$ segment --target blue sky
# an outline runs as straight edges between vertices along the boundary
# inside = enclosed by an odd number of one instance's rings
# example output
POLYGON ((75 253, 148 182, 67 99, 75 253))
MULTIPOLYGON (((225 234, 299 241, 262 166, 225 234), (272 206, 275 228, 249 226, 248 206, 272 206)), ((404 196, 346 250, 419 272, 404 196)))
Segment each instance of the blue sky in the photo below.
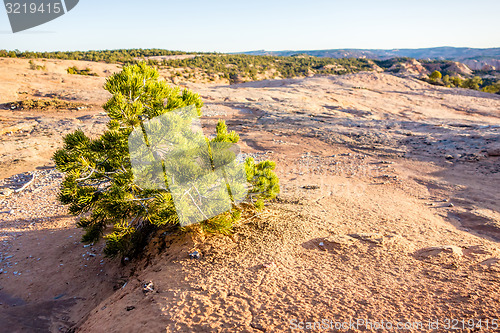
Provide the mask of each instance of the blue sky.
POLYGON ((119 0, 80 0, 79 4, 65 15, 43 25, 12 35, 5 8, 0 6, 0 49, 14 49, 38 51, 134 48, 160 48, 173 50, 233 52, 264 49, 269 50, 294 50, 346 48, 414 48, 444 46, 500 47, 500 0, 451 1, 447 0, 367 0, 335 1, 306 0, 300 1, 255 0, 249 1, 191 1, 149 0, 135 1, 119 0))

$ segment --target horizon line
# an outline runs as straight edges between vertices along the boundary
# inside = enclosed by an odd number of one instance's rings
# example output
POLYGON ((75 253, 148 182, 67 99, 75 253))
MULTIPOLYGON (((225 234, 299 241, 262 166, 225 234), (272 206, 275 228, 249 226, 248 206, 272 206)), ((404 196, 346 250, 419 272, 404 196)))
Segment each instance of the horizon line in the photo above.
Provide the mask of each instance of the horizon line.
POLYGON ((175 52, 196 53, 213 53, 230 54, 256 52, 298 52, 321 51, 330 51, 335 50, 339 51, 344 50, 373 51, 386 51, 409 50, 441 49, 449 48, 454 49, 464 49, 489 50, 500 49, 500 46, 496 47, 480 47, 458 46, 437 46, 433 47, 422 47, 410 48, 406 47, 402 48, 335 48, 313 49, 287 49, 275 50, 257 49, 242 51, 231 51, 227 52, 217 51, 188 51, 155 47, 144 48, 140 47, 134 48, 124 48, 102 49, 92 49, 84 50, 80 49, 70 50, 42 51, 22 50, 16 49, 12 50, 4 49, 0 49, 0 50, 9 51, 32 52, 37 53, 70 52, 110 51, 127 50, 150 50, 155 49, 175 52))

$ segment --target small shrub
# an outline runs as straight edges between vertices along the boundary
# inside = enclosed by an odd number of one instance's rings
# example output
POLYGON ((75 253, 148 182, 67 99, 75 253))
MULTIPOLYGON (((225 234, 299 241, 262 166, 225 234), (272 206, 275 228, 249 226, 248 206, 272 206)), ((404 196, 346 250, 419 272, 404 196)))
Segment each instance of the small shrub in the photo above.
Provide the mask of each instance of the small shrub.
POLYGON ((466 80, 462 82, 462 83, 461 87, 470 89, 479 90, 480 88, 480 87, 483 83, 482 79, 479 76, 475 76, 475 77, 466 80))
POLYGON ((44 71, 46 70, 46 66, 44 65, 39 65, 33 62, 33 60, 31 60, 29 61, 30 69, 33 70, 44 70, 44 71))
POLYGON ((429 82, 433 83, 437 83, 441 81, 442 77, 442 76, 441 72, 440 72, 436 70, 437 71, 435 71, 429 75, 428 80, 429 78, 429 82))
POLYGON ((87 68, 81 70, 76 67, 77 66, 73 66, 68 68, 67 69, 67 73, 70 74, 80 75, 95 76, 99 76, 95 73, 91 72, 91 69, 87 67, 87 68))

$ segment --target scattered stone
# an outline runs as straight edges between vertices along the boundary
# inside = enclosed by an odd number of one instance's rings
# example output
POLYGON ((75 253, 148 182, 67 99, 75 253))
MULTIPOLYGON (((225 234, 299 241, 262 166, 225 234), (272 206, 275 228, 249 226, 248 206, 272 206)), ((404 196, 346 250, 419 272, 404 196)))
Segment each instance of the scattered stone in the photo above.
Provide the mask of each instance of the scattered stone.
POLYGON ((479 264, 488 268, 488 269, 492 269, 499 270, 500 268, 500 259, 496 257, 492 257, 490 258, 485 260, 479 263, 479 264))
POLYGON ((448 160, 450 160, 454 159, 454 156, 450 155, 446 155, 446 157, 444 157, 448 160))
POLYGON ((437 257, 443 255, 449 255, 457 257, 462 257, 463 253, 462 248, 458 247, 459 246, 447 245, 443 245, 445 246, 441 246, 429 247, 418 250, 415 254, 418 258, 426 259, 432 257, 437 257))
POLYGON ((135 306, 127 306, 126 309, 126 311, 130 311, 135 309, 135 306))
POLYGON ((500 156, 500 145, 496 145, 498 146, 494 146, 487 149, 487 154, 490 156, 500 156))
POLYGON ((190 260, 191 259, 199 259, 201 255, 200 254, 198 251, 193 251, 195 252, 189 253, 190 260))
POLYGON ((452 203, 450 203, 446 206, 449 207, 454 207, 454 204, 452 203))
POLYGON ((143 293, 154 292, 155 290, 155 289, 154 285, 152 281, 148 281, 150 282, 144 284, 143 287, 143 293))
POLYGON ((304 189, 311 190, 318 189, 321 187, 317 185, 305 185, 301 187, 304 189))
POLYGON ((324 239, 324 243, 325 242, 332 245, 336 247, 346 247, 350 246, 354 242, 353 238, 347 235, 343 235, 337 234, 328 237, 324 239))
POLYGON ((351 234, 350 236, 361 240, 364 241, 369 242, 380 245, 384 243, 384 239, 383 235, 376 233, 361 233, 359 234, 351 234))

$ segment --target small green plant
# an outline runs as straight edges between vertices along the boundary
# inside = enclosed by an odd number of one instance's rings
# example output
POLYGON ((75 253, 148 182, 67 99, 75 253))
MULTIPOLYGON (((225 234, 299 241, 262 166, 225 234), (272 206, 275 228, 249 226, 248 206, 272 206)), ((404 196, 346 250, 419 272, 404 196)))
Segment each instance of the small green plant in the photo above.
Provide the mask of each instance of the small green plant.
MULTIPOLYGON (((106 240, 105 254, 109 256, 125 255, 132 256, 138 253, 154 231, 164 228, 180 227, 180 219, 176 210, 172 188, 176 186, 165 176, 166 188, 143 188, 135 182, 128 137, 135 133, 145 132, 151 121, 180 108, 193 107, 200 116, 202 104, 200 96, 187 89, 183 90, 169 86, 164 80, 160 80, 159 72, 143 63, 126 67, 106 80, 105 89, 113 95, 103 107, 110 118, 107 129, 99 138, 91 139, 80 130, 64 136, 64 147, 53 154, 57 169, 66 174, 60 190, 59 200, 69 207, 70 213, 80 217, 78 226, 84 228, 83 242, 95 242, 102 238, 106 240)), ((250 157, 244 165, 248 183, 248 199, 243 202, 234 201, 233 195, 237 192, 229 191, 232 204, 230 209, 200 223, 202 229, 207 232, 230 233, 234 222, 239 218, 244 207, 262 207, 265 200, 274 198, 279 192, 279 180, 273 171, 275 163, 267 160, 256 164, 250 157)), ((218 161, 223 161, 226 155, 217 156, 220 151, 213 148, 219 143, 235 144, 240 138, 234 131, 229 132, 225 123, 219 120, 214 139, 202 138, 210 148, 200 161, 196 161, 188 155, 180 154, 177 159, 162 162, 158 170, 176 169, 176 179, 199 173, 199 163, 211 166, 215 171, 218 161), (186 175, 189 169, 194 172, 186 175)), ((176 142, 182 142, 189 147, 194 143, 186 139, 191 134, 184 132, 182 122, 174 122, 172 126, 160 126, 161 137, 169 137, 176 142)), ((154 168, 149 165, 145 167, 145 175, 149 175, 154 168)))

